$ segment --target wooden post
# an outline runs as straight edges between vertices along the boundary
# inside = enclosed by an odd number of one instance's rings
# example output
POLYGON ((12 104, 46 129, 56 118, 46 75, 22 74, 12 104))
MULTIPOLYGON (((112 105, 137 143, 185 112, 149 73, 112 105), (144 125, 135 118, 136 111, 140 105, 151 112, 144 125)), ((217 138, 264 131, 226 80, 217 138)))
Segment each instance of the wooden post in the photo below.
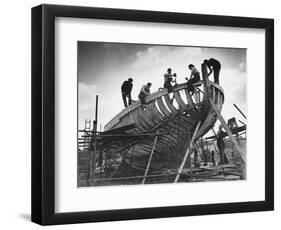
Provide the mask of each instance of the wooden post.
MULTIPOLYGON (((201 150, 195 142, 194 145, 194 146, 196 150, 198 153, 197 157, 198 156, 199 158, 199 155, 202 161, 203 159, 203 155, 201 150)), ((199 163, 200 163, 200 162, 199 161, 199 163)))
POLYGON ((204 81, 205 81, 204 87, 204 91, 206 95, 210 98, 211 94, 210 93, 210 84, 208 76, 207 65, 203 63, 201 65, 201 69, 203 80, 204 81))
POLYGON ((190 152, 190 149, 193 144, 195 138, 199 128, 201 124, 201 121, 199 121, 196 126, 195 130, 193 134, 190 143, 189 141, 189 146, 183 159, 180 167, 177 174, 175 179, 174 182, 175 183, 177 183, 179 179, 180 175, 182 172, 184 166, 186 162, 188 156, 190 152))
POLYGON ((132 167, 133 159, 134 149, 135 145, 133 145, 131 155, 130 164, 132 167))
MULTIPOLYGON (((98 95, 96 95, 96 102, 95 113, 95 117, 96 125, 98 124, 98 95)), ((97 127, 96 127, 96 131, 97 131, 97 127)))
POLYGON ((247 118, 245 115, 239 108, 236 104, 233 104, 234 106, 240 113, 246 120, 247 118))
POLYGON ((96 134, 94 137, 93 135, 93 140, 91 141, 95 142, 91 144, 95 146, 92 146, 91 149, 91 158, 90 162, 91 172, 91 177, 94 183, 95 178, 96 162, 97 149, 96 148, 97 143, 96 138, 96 134))
MULTIPOLYGON (((93 121, 93 131, 92 129, 93 138, 92 142, 94 142, 94 146, 91 147, 91 159, 90 163, 91 169, 91 177, 93 180, 94 183, 95 177, 96 164, 97 146, 96 135, 97 131, 98 117, 98 95, 96 95, 96 100, 95 117, 95 121, 93 121)), ((93 146, 93 143, 92 144, 93 146)))
POLYGON ((150 155, 147 165, 144 176, 142 182, 142 184, 144 184, 146 179, 146 175, 147 176, 150 165, 154 151, 157 141, 158 137, 159 136, 155 136, 153 145, 150 155))
POLYGON ((198 89, 195 85, 194 88, 195 90, 194 97, 196 104, 200 103, 200 94, 198 89))
POLYGON ((217 115, 217 116, 221 123, 228 135, 230 139, 234 145, 238 152, 241 163, 242 174, 243 174, 242 178, 244 179, 246 175, 245 174, 245 161, 244 157, 245 155, 243 151, 240 147, 233 135, 230 129, 227 125, 227 124, 215 105, 209 97, 209 101, 212 107, 217 115))
POLYGON ((192 178, 192 165, 191 158, 192 150, 192 146, 190 142, 191 142, 190 135, 190 130, 188 127, 188 134, 189 132, 188 137, 188 141, 189 145, 188 145, 190 150, 187 159, 188 167, 189 165, 190 178, 192 178))
POLYGON ((176 169, 178 166, 178 154, 179 150, 180 136, 180 132, 179 128, 181 124, 181 113, 179 113, 178 118, 177 134, 177 143, 176 147, 177 145, 176 150, 176 169))

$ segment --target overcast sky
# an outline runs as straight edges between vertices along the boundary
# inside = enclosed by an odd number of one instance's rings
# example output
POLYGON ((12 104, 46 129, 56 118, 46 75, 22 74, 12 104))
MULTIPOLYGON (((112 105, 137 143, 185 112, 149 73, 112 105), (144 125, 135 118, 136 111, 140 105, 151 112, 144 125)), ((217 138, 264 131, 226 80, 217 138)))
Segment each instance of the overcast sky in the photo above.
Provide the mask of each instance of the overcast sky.
MULTIPOLYGON (((225 101, 222 112, 225 119, 235 116, 238 119, 245 121, 238 111, 234 108, 233 103, 239 106, 242 111, 247 115, 247 107, 246 88, 247 84, 246 65, 246 49, 186 47, 133 44, 107 43, 96 42, 78 42, 78 80, 79 84, 78 88, 79 112, 79 129, 83 129, 86 118, 94 119, 95 109, 95 95, 99 94, 99 99, 98 128, 102 123, 102 130, 106 123, 123 109, 123 105, 120 88, 123 82, 130 77, 134 79, 133 83, 132 98, 136 100, 140 89, 142 85, 148 82, 152 82, 151 92, 156 92, 158 88, 163 86, 163 75, 169 67, 172 71, 177 73, 177 83, 186 82, 185 77, 190 76, 189 64, 194 64, 200 72, 202 60, 213 57, 221 62, 222 67, 220 75, 220 83, 225 92, 225 101)), ((213 80, 212 76, 209 80, 213 80)))

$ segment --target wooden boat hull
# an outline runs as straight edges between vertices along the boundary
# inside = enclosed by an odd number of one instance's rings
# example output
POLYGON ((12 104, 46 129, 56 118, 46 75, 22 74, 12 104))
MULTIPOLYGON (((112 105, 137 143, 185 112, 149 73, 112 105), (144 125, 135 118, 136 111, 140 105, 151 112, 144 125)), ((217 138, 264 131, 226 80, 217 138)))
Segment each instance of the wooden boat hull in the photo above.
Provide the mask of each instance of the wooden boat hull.
POLYGON ((130 106, 122 111, 109 122, 105 127, 105 131, 116 129, 133 124, 136 126, 125 133, 129 135, 144 135, 142 138, 121 140, 119 142, 112 144, 112 150, 124 146, 128 146, 122 155, 122 163, 117 171, 118 176, 128 176, 128 170, 122 170, 124 164, 136 169, 142 175, 145 169, 154 144, 153 155, 149 169, 149 172, 158 171, 163 171, 177 168, 181 162, 183 157, 186 152, 197 123, 201 121, 200 127, 195 137, 196 140, 208 132, 214 125, 217 119, 216 113, 211 108, 208 98, 211 98, 213 102, 217 107, 220 112, 224 101, 224 94, 222 88, 218 85, 212 82, 206 81, 202 81, 196 84, 196 93, 192 96, 188 93, 186 84, 177 85, 170 94, 164 89, 153 94, 146 98, 146 105, 144 110, 139 101, 130 106))

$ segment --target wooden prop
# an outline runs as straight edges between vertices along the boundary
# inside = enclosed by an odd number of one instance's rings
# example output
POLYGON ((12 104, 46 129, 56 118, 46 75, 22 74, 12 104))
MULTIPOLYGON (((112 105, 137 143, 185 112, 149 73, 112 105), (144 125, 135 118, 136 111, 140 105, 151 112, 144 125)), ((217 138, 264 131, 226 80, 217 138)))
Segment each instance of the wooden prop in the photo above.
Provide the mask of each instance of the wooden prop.
POLYGON ((184 166, 186 162, 187 158, 189 155, 191 146, 192 146, 196 135, 201 124, 201 121, 199 121, 196 126, 195 130, 189 144, 189 146, 183 159, 180 167, 178 171, 178 173, 174 181, 174 183, 177 183, 179 179, 180 175, 182 172, 184 166))

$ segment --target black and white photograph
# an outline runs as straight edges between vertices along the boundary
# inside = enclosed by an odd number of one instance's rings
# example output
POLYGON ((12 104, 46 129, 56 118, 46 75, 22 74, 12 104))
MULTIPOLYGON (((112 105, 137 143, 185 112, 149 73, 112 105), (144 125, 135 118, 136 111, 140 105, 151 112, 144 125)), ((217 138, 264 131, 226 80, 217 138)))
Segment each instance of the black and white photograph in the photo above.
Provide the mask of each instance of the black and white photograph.
POLYGON ((77 187, 154 184, 165 183, 211 182, 218 181, 226 183, 247 179, 247 62, 247 49, 243 48, 221 47, 201 47, 155 44, 143 44, 115 43, 88 41, 77 41, 77 78, 78 82, 77 141, 77 187))
MULTIPOLYGON (((179 224, 168 225, 168 218, 190 216, 184 226, 199 226, 203 228, 232 226, 231 222, 268 227, 268 222, 273 223, 272 215, 261 212, 274 210, 274 122, 274 19, 269 15, 244 14, 244 1, 238 17, 236 10, 228 14, 217 10, 218 5, 222 6, 223 2, 216 4, 213 13, 199 10, 190 9, 175 11, 175 2, 165 9, 159 8, 160 4, 153 9, 151 0, 146 10, 123 5, 121 8, 41 4, 32 8, 31 15, 31 151, 31 222, 44 225, 69 224, 110 221, 132 220, 163 218, 155 221, 155 226, 165 229, 179 224), (231 218, 224 217, 222 221, 218 214, 240 213, 231 218), (260 212, 250 216, 247 212, 260 212)), ((145 220, 139 227, 151 226, 151 222, 145 220)), ((19 104, 9 102, 10 107, 19 104)))

